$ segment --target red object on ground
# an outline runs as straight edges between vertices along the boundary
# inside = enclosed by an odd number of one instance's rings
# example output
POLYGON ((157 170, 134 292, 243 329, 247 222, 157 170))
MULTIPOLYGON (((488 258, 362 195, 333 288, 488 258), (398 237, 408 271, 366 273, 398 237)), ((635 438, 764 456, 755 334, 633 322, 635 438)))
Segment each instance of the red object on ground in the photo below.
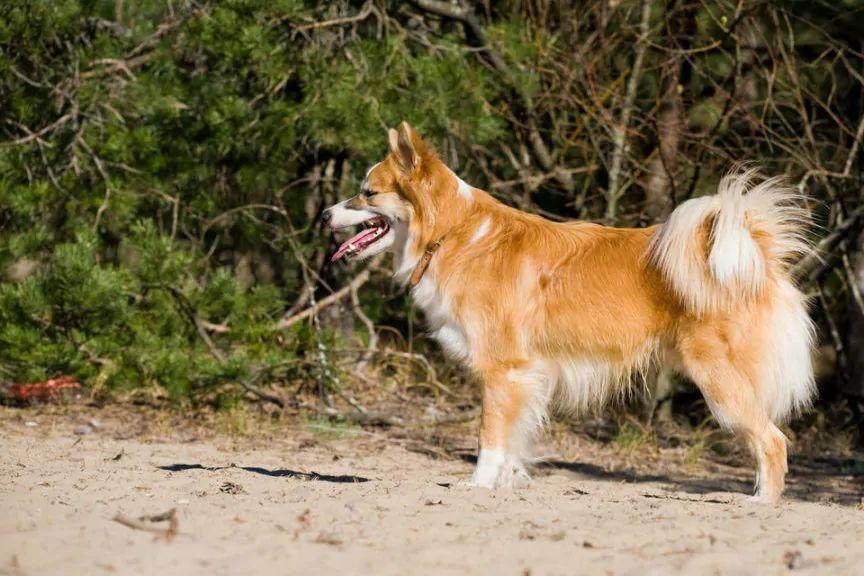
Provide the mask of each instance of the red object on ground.
POLYGON ((49 401, 61 394, 63 390, 81 388, 81 384, 75 380, 73 376, 62 376, 37 383, 23 384, 14 384, 9 389, 11 397, 20 401, 49 401))

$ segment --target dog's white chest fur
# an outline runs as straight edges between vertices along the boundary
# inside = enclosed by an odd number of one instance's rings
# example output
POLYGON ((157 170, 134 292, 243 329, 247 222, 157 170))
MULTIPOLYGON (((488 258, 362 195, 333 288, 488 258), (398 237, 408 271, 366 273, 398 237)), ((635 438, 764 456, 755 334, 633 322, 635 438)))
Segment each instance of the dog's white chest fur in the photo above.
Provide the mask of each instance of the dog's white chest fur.
POLYGON ((464 361, 470 356, 470 345, 466 332, 459 322, 452 315, 449 299, 446 294, 441 292, 432 278, 427 273, 412 290, 412 296, 415 302, 424 313, 431 336, 437 340, 447 354, 454 359, 464 361))

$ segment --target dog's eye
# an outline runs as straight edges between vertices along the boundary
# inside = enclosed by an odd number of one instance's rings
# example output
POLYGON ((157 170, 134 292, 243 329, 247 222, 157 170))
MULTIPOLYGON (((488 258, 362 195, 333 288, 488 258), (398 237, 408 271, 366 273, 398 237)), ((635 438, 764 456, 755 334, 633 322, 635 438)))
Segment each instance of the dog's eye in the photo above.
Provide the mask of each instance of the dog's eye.
POLYGON ((364 197, 369 198, 370 198, 376 194, 378 193, 373 190, 368 188, 364 188, 361 192, 364 197))

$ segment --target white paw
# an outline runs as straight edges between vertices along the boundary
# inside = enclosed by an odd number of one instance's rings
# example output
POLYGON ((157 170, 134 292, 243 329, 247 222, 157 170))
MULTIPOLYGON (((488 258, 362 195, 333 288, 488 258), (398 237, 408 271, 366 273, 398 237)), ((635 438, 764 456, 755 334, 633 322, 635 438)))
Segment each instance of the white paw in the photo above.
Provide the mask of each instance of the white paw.
POLYGON ((531 480, 530 476, 522 463, 516 460, 505 462, 498 476, 495 488, 520 488, 527 487, 531 480))
POLYGON ((457 481, 454 485, 455 487, 465 489, 479 488, 484 487, 474 482, 473 477, 469 479, 462 479, 457 481))
POLYGON ((500 450, 488 450, 482 449, 480 453, 477 465, 470 481, 460 485, 490 489, 509 488, 518 488, 526 486, 530 481, 530 477, 520 459, 514 456, 506 454, 500 450))

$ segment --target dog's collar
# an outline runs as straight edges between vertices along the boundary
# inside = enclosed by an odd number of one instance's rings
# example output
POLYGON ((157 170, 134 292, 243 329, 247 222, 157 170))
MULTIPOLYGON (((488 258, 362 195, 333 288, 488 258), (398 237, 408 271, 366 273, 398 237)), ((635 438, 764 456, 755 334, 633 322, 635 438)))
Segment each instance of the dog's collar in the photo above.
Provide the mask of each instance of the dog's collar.
POLYGON ((420 282, 429 265, 434 254, 442 244, 444 240, 443 236, 437 240, 427 245, 418 263, 411 274, 409 281, 409 286, 413 288, 420 282))

